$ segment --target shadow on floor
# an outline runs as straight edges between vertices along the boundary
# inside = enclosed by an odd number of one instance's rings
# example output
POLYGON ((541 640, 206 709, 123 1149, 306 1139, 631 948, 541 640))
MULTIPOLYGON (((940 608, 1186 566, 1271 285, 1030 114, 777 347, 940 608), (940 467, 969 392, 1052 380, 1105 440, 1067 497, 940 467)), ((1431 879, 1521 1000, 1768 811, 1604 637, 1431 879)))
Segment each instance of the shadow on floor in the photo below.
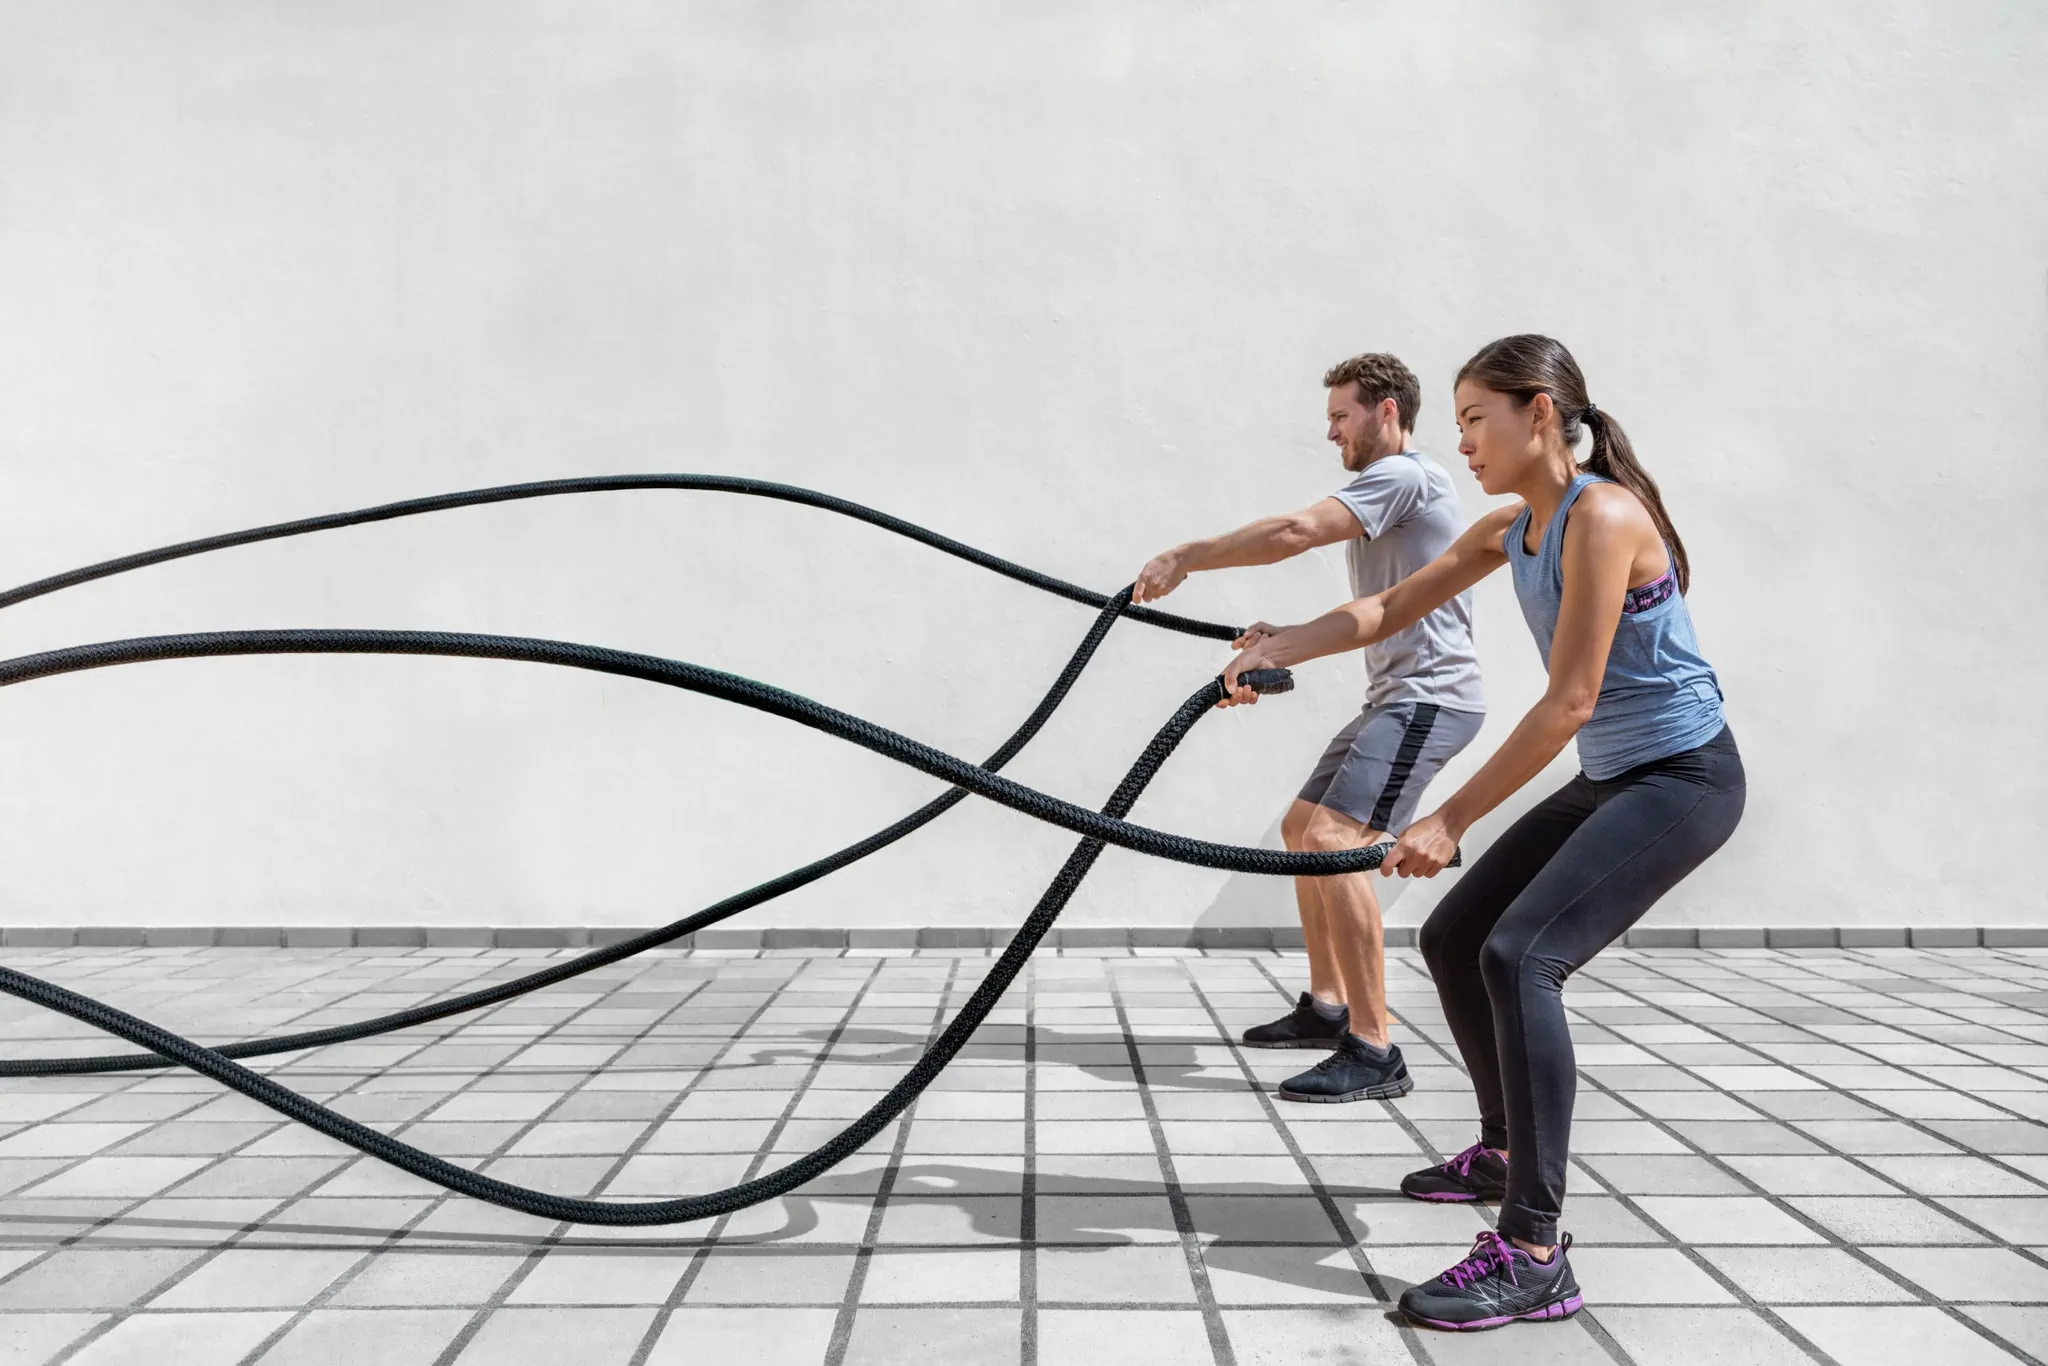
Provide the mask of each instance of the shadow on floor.
MULTIPOLYGON (((1344 1249, 1356 1231, 1369 1241, 1377 1231, 1399 1242, 1461 1245, 1479 1228, 1474 1207, 1422 1207, 1391 1190, 1350 1190, 1325 1204, 1303 1183, 1199 1183, 1181 1186, 1178 1209, 1157 1180, 1062 1176, 1034 1201, 1035 1244, 1083 1254, 1139 1246, 1179 1249, 1183 1209, 1212 1272, 1369 1302, 1375 1297, 1344 1249)), ((490 1206, 458 1203, 450 1208, 478 1214, 471 1229, 447 1219, 389 1242, 393 1229, 337 1222, 264 1221, 242 1246, 265 1249, 382 1250, 509 1256, 539 1248, 574 1247, 594 1253, 692 1252, 712 1241, 704 1236, 633 1236, 577 1231, 565 1235, 492 1229, 506 1214, 490 1206)), ((1021 1199, 1000 1189, 1018 1174, 958 1160, 908 1160, 897 1169, 879 1246, 1015 1246, 1020 1240, 1021 1199), (888 1214, 911 1213, 911 1228, 891 1227, 888 1214)), ((821 1256, 860 1241, 875 1200, 873 1171, 826 1177, 778 1202, 784 1221, 773 1229, 722 1236, 714 1246, 821 1256), (850 1231, 846 1240, 806 1238, 836 1226, 850 1231)), ((105 1223, 72 1246, 175 1249, 201 1253, 251 1229, 244 1222, 128 1215, 105 1223)), ((10 1212, 0 1217, 7 1242, 57 1239, 41 1225, 71 1221, 10 1212)), ((1379 1290, 1396 1297, 1409 1282, 1381 1274, 1379 1290)))
MULTIPOLYGON (((1230 1060, 1201 1061, 1197 1049, 1224 1050, 1227 1046, 1220 1039, 1199 1043, 1169 1039, 1151 1039, 1134 1032, 1148 1086, 1179 1091, 1247 1093, 1252 1087, 1230 1060), (1204 1075, 1220 1070, 1227 1075, 1204 1075)), ((1095 1079, 1130 1085, 1133 1069, 1124 1034, 1113 1026, 1065 1029, 1038 1025, 1032 1030, 1037 1061, 1075 1067, 1095 1079)), ((839 1035, 834 1050, 848 1045, 881 1047, 884 1051, 832 1057, 835 1064, 912 1067, 927 1052, 927 1036, 923 1033, 868 1026, 848 1028, 839 1035)), ((720 1061, 719 1070, 814 1063, 831 1036, 829 1031, 802 1031, 802 1037, 816 1040, 817 1047, 758 1045, 749 1050, 746 1062, 720 1061)), ((1022 1043, 970 1041, 955 1060, 996 1057, 1021 1061, 1022 1043)), ((1299 1059, 1299 1070, 1308 1071, 1324 1054, 1319 1050, 1275 1050, 1261 1054, 1265 1059, 1299 1059)))

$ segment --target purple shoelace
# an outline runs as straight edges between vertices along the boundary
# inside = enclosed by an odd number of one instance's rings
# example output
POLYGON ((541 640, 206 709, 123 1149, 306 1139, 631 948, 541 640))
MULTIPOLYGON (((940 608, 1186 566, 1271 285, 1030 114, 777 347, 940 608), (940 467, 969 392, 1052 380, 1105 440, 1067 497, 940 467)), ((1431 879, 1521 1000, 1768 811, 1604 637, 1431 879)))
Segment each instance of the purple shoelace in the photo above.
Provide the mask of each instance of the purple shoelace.
POLYGON ((1477 1157, 1487 1150, 1483 1143, 1476 1143, 1443 1164, 1442 1169, 1446 1171, 1453 1171, 1462 1176, 1469 1176, 1471 1168, 1477 1157))
POLYGON ((1496 1270, 1504 1270, 1513 1284, 1520 1285, 1514 1271, 1511 1249, 1496 1231, 1485 1231, 1478 1236, 1471 1256, 1443 1272, 1439 1278, 1445 1284, 1458 1288, 1477 1281, 1496 1270))

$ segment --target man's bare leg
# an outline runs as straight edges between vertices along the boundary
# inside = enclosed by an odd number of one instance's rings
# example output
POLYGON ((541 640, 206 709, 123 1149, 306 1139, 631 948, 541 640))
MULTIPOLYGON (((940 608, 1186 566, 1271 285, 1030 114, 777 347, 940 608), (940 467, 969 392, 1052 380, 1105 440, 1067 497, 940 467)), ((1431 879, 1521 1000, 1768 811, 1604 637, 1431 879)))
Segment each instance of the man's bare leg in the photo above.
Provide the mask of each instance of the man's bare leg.
MULTIPOLYGON (((1296 878, 1296 896, 1310 972, 1310 989, 1283 1018, 1247 1029, 1241 1038, 1248 1047, 1334 1050, 1342 1043, 1350 1022, 1345 1002, 1345 978, 1336 958, 1329 916, 1324 911, 1320 879, 1296 878)), ((1282 839, 1291 850, 1306 850, 1319 807, 1297 798, 1282 821, 1282 839)))
MULTIPOLYGON (((1396 1099, 1414 1088, 1398 1049, 1391 1045, 1385 995, 1381 913, 1371 872, 1316 879, 1320 919, 1331 962, 1345 995, 1348 1015, 1334 1050, 1310 1070, 1280 1083, 1275 1094, 1289 1101, 1333 1103, 1396 1099)), ((1381 832, 1329 808, 1318 808, 1301 837, 1307 851, 1326 852, 1354 849, 1380 840, 1381 832)))
MULTIPOLYGON (((1325 944, 1324 952, 1350 1012, 1349 1030, 1381 1050, 1389 1046, 1389 1021, 1385 994, 1383 924, 1372 871, 1315 879, 1297 879, 1297 884, 1314 882, 1318 914, 1325 944)), ((1302 835, 1302 848, 1311 851, 1337 851, 1361 847, 1385 840, 1385 834, 1328 808, 1314 807, 1302 835)), ((1308 893, 1302 894, 1306 938, 1308 893)), ((1310 950, 1313 974, 1315 952, 1310 950)))
MULTIPOLYGON (((1294 879, 1297 904, 1309 966, 1310 991, 1317 1001, 1332 1007, 1346 1004, 1343 981, 1337 967, 1322 895, 1322 885, 1327 879, 1301 877, 1294 879)), ((1284 847, 1297 852, 1309 850, 1309 832, 1322 808, 1298 798, 1292 804, 1283 820, 1281 831, 1284 847)))

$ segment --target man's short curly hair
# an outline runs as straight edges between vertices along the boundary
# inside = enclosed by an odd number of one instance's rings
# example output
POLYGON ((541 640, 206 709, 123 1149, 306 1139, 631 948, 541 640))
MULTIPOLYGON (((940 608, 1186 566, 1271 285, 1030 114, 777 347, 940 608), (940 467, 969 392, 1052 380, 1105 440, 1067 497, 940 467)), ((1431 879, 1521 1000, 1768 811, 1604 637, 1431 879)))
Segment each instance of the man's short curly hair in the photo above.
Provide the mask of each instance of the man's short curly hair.
POLYGON ((1334 388, 1347 383, 1355 384, 1360 397, 1366 405, 1375 407, 1384 400, 1392 398, 1396 403, 1403 431, 1414 431, 1419 412, 1421 393, 1419 382, 1413 372, 1395 356, 1382 353, 1367 353, 1344 361, 1328 370, 1323 381, 1325 388, 1334 388))

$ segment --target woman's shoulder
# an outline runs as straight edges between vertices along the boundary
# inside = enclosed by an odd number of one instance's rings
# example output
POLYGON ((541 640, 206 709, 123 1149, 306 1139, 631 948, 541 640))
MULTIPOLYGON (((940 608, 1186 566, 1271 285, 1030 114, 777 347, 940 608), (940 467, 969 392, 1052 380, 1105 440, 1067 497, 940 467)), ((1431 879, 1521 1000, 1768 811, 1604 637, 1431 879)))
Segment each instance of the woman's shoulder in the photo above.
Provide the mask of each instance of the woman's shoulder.
POLYGON ((1570 510, 1567 533, 1582 535, 1589 533, 1623 533, 1646 530, 1655 534, 1655 523, 1644 503, 1629 489, 1617 482, 1601 478, 1586 485, 1570 510))

